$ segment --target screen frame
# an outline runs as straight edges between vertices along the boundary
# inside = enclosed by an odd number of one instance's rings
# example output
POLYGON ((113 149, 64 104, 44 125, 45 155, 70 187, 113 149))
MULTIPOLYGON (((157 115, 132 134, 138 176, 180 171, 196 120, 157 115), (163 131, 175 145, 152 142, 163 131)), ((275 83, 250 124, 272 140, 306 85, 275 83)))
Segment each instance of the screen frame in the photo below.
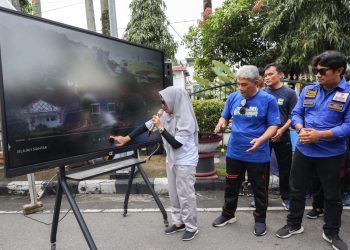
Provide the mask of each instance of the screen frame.
MULTIPOLYGON (((131 145, 126 145, 121 147, 117 147, 111 144, 111 147, 106 149, 74 156, 71 156, 59 159, 42 162, 29 165, 11 168, 7 167, 10 161, 8 152, 9 148, 7 137, 7 120, 5 104, 5 94, 3 76, 2 68, 1 45, 0 43, 0 91, 1 129, 3 148, 4 164, 5 176, 8 178, 35 172, 42 170, 49 169, 79 162, 90 160, 108 155, 121 153, 155 145, 161 141, 161 138, 156 139, 131 145)), ((155 51, 161 53, 162 63, 162 88, 165 89, 165 77, 164 72, 165 68, 164 63, 164 53, 163 51, 113 37, 107 36, 102 34, 65 24, 39 17, 0 7, 0 12, 11 14, 24 18, 60 27, 110 40, 120 43, 122 43, 149 50, 155 51)))

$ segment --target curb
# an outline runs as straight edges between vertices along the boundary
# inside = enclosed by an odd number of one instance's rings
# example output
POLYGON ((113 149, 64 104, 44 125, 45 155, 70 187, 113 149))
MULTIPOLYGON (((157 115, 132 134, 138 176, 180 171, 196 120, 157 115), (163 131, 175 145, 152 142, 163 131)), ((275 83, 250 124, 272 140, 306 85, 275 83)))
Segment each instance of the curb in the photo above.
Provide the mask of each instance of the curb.
MULTIPOLYGON (((128 183, 128 179, 118 179, 114 180, 104 179, 99 180, 73 181, 68 180, 67 182, 70 189, 73 194, 122 194, 126 193, 128 183)), ((27 195, 29 186, 27 181, 15 181, 7 183, 0 183, 0 195, 27 195)), ((225 185, 225 178, 219 178, 211 180, 203 179, 205 180, 197 179, 195 185, 195 190, 198 191, 219 190, 223 190, 225 185)), ((46 181, 35 181, 36 189, 37 193, 39 194, 43 192, 47 195, 56 195, 56 189, 57 181, 53 181, 49 183, 46 181)), ((168 194, 168 185, 167 178, 149 178, 150 182, 152 186, 157 194, 168 194)), ((134 178, 130 193, 137 194, 151 194, 146 184, 142 178, 134 178)))

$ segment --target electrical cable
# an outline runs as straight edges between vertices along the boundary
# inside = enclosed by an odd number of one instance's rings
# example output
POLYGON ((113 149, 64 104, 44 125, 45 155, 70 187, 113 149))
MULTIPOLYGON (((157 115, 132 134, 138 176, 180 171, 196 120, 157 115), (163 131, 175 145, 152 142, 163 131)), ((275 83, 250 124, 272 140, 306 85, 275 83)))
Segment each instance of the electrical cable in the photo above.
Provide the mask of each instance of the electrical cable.
MULTIPOLYGON (((51 223, 49 223, 36 219, 24 214, 24 218, 25 217, 32 220, 37 222, 48 226, 52 225, 52 221, 51 223)), ((58 223, 62 221, 68 214, 72 209, 73 208, 69 208, 65 213, 58 221, 58 223)), ((74 195, 74 199, 76 198, 76 194, 78 190, 78 184, 76 188, 76 189, 74 193, 75 193, 74 195)))
MULTIPOLYGON (((46 2, 42 2, 39 4, 40 3, 32 4, 32 6, 42 6, 50 4, 57 4, 69 2, 73 2, 74 0, 65 0, 63 1, 54 1, 48 2, 44 1, 46 2)), ((80 2, 82 1, 80 0, 79 0, 80 2)), ((75 0, 76 1, 78 0, 75 0)))
POLYGON ((147 157, 142 160, 146 161, 150 160, 150 159, 156 152, 159 148, 161 144, 162 143, 159 143, 157 144, 152 148, 154 149, 152 153, 147 157))
POLYGON ((39 199, 41 199, 42 198, 44 194, 46 189, 51 182, 57 175, 57 172, 49 181, 44 183, 43 185, 46 185, 42 187, 44 188, 40 188, 42 189, 38 192, 37 197, 39 199))
POLYGON ((47 11, 42 11, 42 13, 45 13, 60 9, 62 9, 68 7, 74 6, 77 5, 84 4, 84 2, 79 2, 81 3, 77 3, 73 4, 60 7, 52 9, 46 10, 47 11))
POLYGON ((168 24, 174 31, 179 37, 181 40, 183 39, 180 34, 176 31, 169 21, 167 21, 168 24))

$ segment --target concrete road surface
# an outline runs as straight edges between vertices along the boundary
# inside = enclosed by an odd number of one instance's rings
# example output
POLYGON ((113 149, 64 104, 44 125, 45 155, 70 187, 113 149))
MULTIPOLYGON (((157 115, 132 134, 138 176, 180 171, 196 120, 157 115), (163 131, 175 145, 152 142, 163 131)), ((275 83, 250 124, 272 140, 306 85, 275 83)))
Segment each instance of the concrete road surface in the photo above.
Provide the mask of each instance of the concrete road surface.
MULTIPOLYGON (((198 205, 198 219, 200 231, 196 238, 189 242, 181 241, 182 232, 171 235, 165 235, 162 214, 156 209, 156 205, 151 196, 147 195, 131 195, 130 200, 128 217, 122 217, 122 209, 123 195, 80 195, 76 197, 79 206, 98 249, 202 249, 256 249, 260 250, 267 249, 331 249, 331 245, 322 239, 322 219, 312 220, 305 218, 303 224, 305 229, 304 233, 284 240, 278 239, 275 235, 276 230, 285 224, 287 212, 281 207, 279 199, 270 199, 271 205, 267 220, 268 232, 266 236, 258 237, 253 234, 253 222, 252 209, 247 207, 252 198, 240 197, 239 208, 237 214, 237 223, 220 228, 215 228, 211 226, 212 221, 219 215, 224 193, 220 192, 205 192, 197 193, 198 205)), ((25 217, 21 211, 22 205, 29 203, 28 197, 14 196, 0 196, 0 250, 7 250, 32 250, 50 249, 50 234, 54 196, 43 198, 44 211, 25 217)), ((89 249, 73 213, 69 212, 65 218, 59 223, 57 238, 57 249, 89 249)), ((348 208, 343 210, 341 236, 350 246, 350 211, 348 208)), ((61 216, 62 218, 69 207, 64 197, 61 216)), ((169 209, 168 197, 160 196, 165 208, 169 209)))

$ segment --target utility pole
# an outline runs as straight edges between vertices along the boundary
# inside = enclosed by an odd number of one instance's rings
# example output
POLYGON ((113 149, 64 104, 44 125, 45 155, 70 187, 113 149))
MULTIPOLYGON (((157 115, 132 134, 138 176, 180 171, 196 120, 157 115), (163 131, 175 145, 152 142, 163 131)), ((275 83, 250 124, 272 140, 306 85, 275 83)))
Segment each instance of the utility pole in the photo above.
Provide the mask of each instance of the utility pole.
POLYGON ((117 23, 116 13, 115 0, 108 0, 109 16, 110 30, 110 34, 113 38, 114 37, 118 38, 117 23))
POLYGON ((92 31, 96 31, 95 19, 94 12, 93 1, 91 0, 85 0, 86 15, 87 21, 87 26, 88 30, 92 31))
POLYGON ((41 9, 41 0, 32 0, 33 15, 41 17, 42 16, 41 9))

